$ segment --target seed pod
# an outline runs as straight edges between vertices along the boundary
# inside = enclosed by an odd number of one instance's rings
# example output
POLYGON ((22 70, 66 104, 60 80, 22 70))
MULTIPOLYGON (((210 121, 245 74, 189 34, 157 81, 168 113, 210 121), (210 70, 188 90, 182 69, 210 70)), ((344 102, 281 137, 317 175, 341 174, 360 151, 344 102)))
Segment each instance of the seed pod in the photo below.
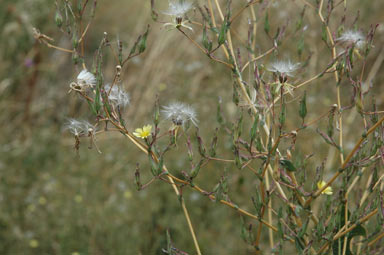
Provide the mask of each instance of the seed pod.
POLYGON ((194 167, 191 172, 190 176, 191 178, 195 178, 198 174, 200 170, 202 164, 204 160, 202 158, 195 167, 194 165, 194 167))
POLYGON ((233 88, 233 97, 232 99, 236 106, 238 106, 239 102, 240 102, 239 95, 237 89, 237 87, 234 83, 233 88))
POLYGON ((269 34, 270 28, 268 13, 267 11, 266 13, 264 23, 264 31, 267 33, 265 34, 269 34))
POLYGON ((160 113, 159 106, 159 100, 157 95, 156 98, 154 110, 153 120, 156 127, 158 126, 159 122, 160 113))
POLYGON ((279 161, 282 166, 287 170, 291 172, 297 171, 296 170, 296 169, 292 162, 286 159, 282 159, 279 161))
POLYGON ((139 49, 139 53, 143 53, 145 51, 147 42, 147 38, 149 31, 149 24, 146 31, 140 39, 139 44, 138 42, 139 49))
POLYGON ((304 120, 307 114, 306 99, 306 91, 304 91, 304 93, 303 98, 300 100, 300 104, 299 113, 300 116, 303 120, 304 123, 304 120))
POLYGON ((76 32, 73 33, 72 42, 73 48, 75 49, 77 48, 79 44, 79 40, 78 36, 76 32))
POLYGON ((211 143, 210 154, 211 157, 215 157, 216 155, 216 151, 218 138, 217 134, 218 132, 218 128, 216 128, 214 137, 213 138, 211 143))
POLYGON ((55 22, 58 27, 61 28, 63 23, 63 18, 59 10, 57 10, 55 14, 55 22))
POLYGON ((227 21, 225 19, 224 21, 219 32, 218 40, 218 44, 221 45, 225 43, 226 39, 226 34, 228 29, 227 25, 227 21))
POLYGON ((77 51, 74 51, 72 55, 72 60, 75 65, 77 65, 79 63, 80 59, 80 57, 77 51))
POLYGON ((332 137, 334 133, 334 115, 337 108, 337 105, 333 105, 328 117, 328 122, 327 135, 332 138, 332 137))
POLYGON ((157 176, 158 174, 157 175, 158 170, 158 166, 152 157, 151 153, 148 154, 149 163, 150 161, 151 172, 153 176, 157 176))
POLYGON ((163 171, 164 162, 164 158, 162 155, 159 159, 159 162, 157 166, 157 175, 160 175, 163 171))
POLYGON ((250 134, 252 142, 253 141, 254 141, 256 137, 258 128, 258 124, 259 118, 258 120, 259 116, 257 115, 256 114, 253 125, 251 129, 251 134, 250 134))
POLYGON ((202 138, 199 136, 198 131, 196 131, 196 135, 198 146, 198 150, 201 156, 204 158, 206 157, 206 150, 204 145, 203 142, 202 138))
POLYGON ((139 164, 137 164, 135 174, 135 182, 137 189, 137 190, 141 190, 142 185, 140 179, 140 173, 139 164))
POLYGON ((204 26, 202 39, 203 45, 208 52, 211 52, 212 48, 212 42, 207 36, 207 29, 205 25, 204 26))
POLYGON ((221 110, 221 98, 218 102, 217 107, 217 113, 216 118, 219 124, 222 125, 223 125, 224 121, 221 110))

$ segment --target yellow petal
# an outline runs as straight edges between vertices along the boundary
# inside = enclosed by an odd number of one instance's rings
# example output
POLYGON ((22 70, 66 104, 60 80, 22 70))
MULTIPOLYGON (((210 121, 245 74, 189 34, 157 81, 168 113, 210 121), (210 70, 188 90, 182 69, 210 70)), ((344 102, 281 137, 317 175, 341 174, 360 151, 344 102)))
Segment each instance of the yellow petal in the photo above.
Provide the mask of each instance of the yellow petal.
POLYGON ((323 181, 319 181, 317 184, 318 189, 321 189, 326 183, 323 181))
POLYGON ((331 187, 327 187, 322 193, 326 194, 327 195, 332 195, 333 193, 332 188, 331 187))
POLYGON ((152 128, 152 126, 151 125, 147 125, 143 127, 143 132, 151 132, 152 128))
MULTIPOLYGON (((328 186, 326 189, 321 192, 321 194, 331 195, 333 194, 332 187, 328 186)), ((326 182, 324 181, 319 181, 317 184, 317 186, 319 190, 323 188, 326 184, 326 182)))

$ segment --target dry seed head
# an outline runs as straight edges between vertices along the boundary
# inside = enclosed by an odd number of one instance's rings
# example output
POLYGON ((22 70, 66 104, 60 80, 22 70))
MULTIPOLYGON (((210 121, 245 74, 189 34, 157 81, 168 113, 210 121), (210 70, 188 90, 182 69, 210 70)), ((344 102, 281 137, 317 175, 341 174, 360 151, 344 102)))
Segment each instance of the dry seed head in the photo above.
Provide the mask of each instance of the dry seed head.
POLYGON ((167 119, 172 120, 172 122, 176 125, 181 126, 185 124, 186 122, 190 121, 196 126, 198 125, 198 121, 197 119, 195 110, 190 106, 186 104, 178 102, 176 102, 163 107, 162 112, 166 120, 167 119))
POLYGON ((84 89, 85 88, 91 87, 92 89, 95 85, 96 86, 97 81, 95 76, 90 72, 85 69, 83 69, 79 74, 77 77, 77 84, 80 88, 84 89))
POLYGON ((272 72, 280 74, 284 76, 286 75, 292 77, 293 75, 292 73, 294 72, 299 68, 300 64, 301 63, 293 63, 290 61, 276 61, 271 64, 267 70, 272 72))
POLYGON ((181 17, 187 13, 192 7, 193 4, 187 0, 169 0, 169 6, 168 10, 164 12, 164 14, 177 17, 181 17))
POLYGON ((68 120, 65 126, 70 132, 76 136, 83 136, 94 133, 96 129, 95 128, 93 125, 88 122, 83 120, 81 121, 74 119, 68 119, 68 120))
POLYGON ((130 98, 128 93, 118 86, 116 85, 112 87, 112 90, 110 84, 107 84, 105 87, 106 92, 109 93, 109 94, 108 98, 110 103, 116 107, 119 106, 123 107, 127 106, 130 102, 130 98), (109 92, 110 88, 111 89, 110 94, 109 92))
POLYGON ((354 44, 355 44, 357 48, 362 48, 365 44, 365 38, 363 34, 359 31, 347 30, 348 31, 343 32, 341 36, 335 40, 345 43, 354 44))
POLYGON ((193 31, 193 28, 187 25, 186 26, 186 21, 183 21, 183 16, 191 9, 193 5, 190 1, 186 0, 169 0, 169 8, 167 11, 163 12, 164 14, 169 15, 173 17, 173 19, 171 23, 165 23, 164 26, 167 27, 173 27, 170 29, 178 29, 182 27, 190 30, 193 31))

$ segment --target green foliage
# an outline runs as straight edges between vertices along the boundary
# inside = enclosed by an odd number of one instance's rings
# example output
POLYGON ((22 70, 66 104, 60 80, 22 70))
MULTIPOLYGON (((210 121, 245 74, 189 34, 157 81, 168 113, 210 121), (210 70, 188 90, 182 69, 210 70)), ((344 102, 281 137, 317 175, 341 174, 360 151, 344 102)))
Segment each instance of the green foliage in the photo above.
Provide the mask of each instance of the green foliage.
POLYGON ((367 131, 381 120, 382 103, 374 100, 372 94, 380 100, 382 73, 375 71, 380 55, 382 39, 369 24, 378 23, 383 2, 348 1, 347 5, 323 1, 324 23, 320 21, 318 3, 285 3, 277 1, 218 1, 221 11, 214 0, 212 10, 207 1, 198 1, 183 15, 165 15, 167 2, 151 1, 151 7, 140 1, 22 1, 0 1, 1 54, 0 77, 0 121, 2 128, 0 159, 0 254, 196 254, 196 249, 181 205, 184 201, 203 254, 252 254, 258 251, 265 254, 315 254, 327 243, 326 253, 341 254, 345 236, 332 242, 333 237, 344 227, 344 196, 348 189, 349 226, 359 223, 346 237, 346 254, 354 254, 356 245, 362 244, 361 254, 376 254, 382 243, 369 244, 379 235, 383 221, 383 195, 380 184, 383 173, 381 160, 383 124, 379 124, 373 132, 367 131), (196 123, 164 115, 164 107, 169 101, 187 101, 196 112, 196 123), (84 67, 96 76, 96 86, 71 91, 68 96, 69 84, 78 83, 77 75, 84 67), (130 106, 116 105, 104 88, 108 83, 130 92, 130 106), (349 28, 362 32, 368 43, 361 48, 340 39, 349 28), (87 120, 92 124, 74 138, 65 122, 68 117, 87 120), (274 71, 270 63, 289 57, 292 62, 301 61, 299 69, 274 71), (328 181, 336 175, 332 183, 333 195, 311 193, 319 181, 328 181), (152 123, 152 133, 145 139, 132 135, 135 128, 152 123), (269 228, 273 229, 274 247, 270 246, 269 228), (164 29, 164 23, 184 31, 164 29), (329 106, 336 103, 339 88, 341 105, 329 106), (357 23, 353 16, 358 10, 361 15, 357 23), (376 213, 368 219, 363 217, 377 209, 376 213), (344 152, 345 166, 339 159, 344 152), (362 143, 352 151, 360 138, 362 143), (334 38, 328 38, 328 28, 334 38), (358 243, 355 237, 363 237, 358 243))

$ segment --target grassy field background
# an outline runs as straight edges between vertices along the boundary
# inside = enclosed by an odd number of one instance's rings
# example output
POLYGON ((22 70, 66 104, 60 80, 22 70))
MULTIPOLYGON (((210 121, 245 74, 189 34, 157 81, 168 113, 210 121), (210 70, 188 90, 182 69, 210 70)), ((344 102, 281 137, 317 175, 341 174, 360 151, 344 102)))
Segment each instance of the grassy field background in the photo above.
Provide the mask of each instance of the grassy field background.
MULTIPOLYGON (((0 254, 161 254, 161 249, 166 247, 166 229, 170 229, 176 247, 194 254, 194 247, 180 205, 170 186, 158 181, 139 193, 134 186, 134 174, 136 163, 140 163, 143 180, 150 178, 147 158, 118 133, 101 134, 97 141, 102 154, 89 149, 86 140, 82 144, 78 156, 73 148, 74 139, 63 127, 68 117, 92 120, 87 104, 81 101, 74 93, 68 94, 69 83, 75 79, 79 70, 72 63, 70 55, 47 48, 33 39, 32 30, 33 26, 55 39, 55 43, 65 48, 71 48, 71 42, 59 32, 54 23, 55 4, 47 0, 1 0, 0 5, 0 59, 0 127, 0 254)), ((125 66, 123 72, 123 83, 131 98, 131 103, 124 113, 130 130, 150 122, 155 96, 159 95, 161 105, 174 101, 182 101, 196 107, 202 136, 211 137, 217 124, 215 111, 219 97, 223 100, 223 113, 228 122, 235 121, 238 113, 232 102, 232 82, 230 73, 205 57, 176 30, 168 31, 160 24, 153 22, 150 16, 150 1, 134 0, 100 0, 98 4, 96 16, 86 40, 87 51, 86 64, 91 65, 93 55, 105 30, 113 44, 117 37, 131 45, 150 23, 147 52, 125 66)), ((204 254, 253 254, 253 249, 240 239, 241 219, 235 211, 217 204, 189 189, 184 189, 183 193, 204 254)), ((279 47, 280 56, 303 62, 311 55, 306 71, 298 74, 296 79, 304 80, 321 71, 331 57, 320 38, 321 34, 318 18, 308 8, 305 18, 308 28, 305 34, 305 48, 301 57, 296 56, 297 47, 293 27, 303 6, 303 1, 275 1, 269 13, 271 30, 275 32, 277 24, 287 23, 292 36, 279 47)), ((379 24, 372 51, 367 61, 367 75, 383 53, 384 33, 383 0, 368 1, 348 0, 347 23, 351 24, 359 10, 357 26, 367 33, 371 24, 379 24)), ((198 183, 211 191, 226 167, 230 174, 231 198, 244 209, 254 210, 248 195, 254 191, 254 176, 249 172, 240 172, 235 166, 210 163, 199 176, 198 183)), ((327 169, 337 168, 338 158, 334 150, 324 144, 313 127, 307 130, 298 139, 297 153, 307 154, 317 149, 308 169, 316 169, 326 157, 327 169)), ((307 90, 309 118, 323 114, 336 100, 333 76, 327 75, 311 84, 307 90)), ((345 114, 345 147, 349 152, 357 139, 356 135, 362 122, 354 108, 345 114)), ((384 110, 384 65, 380 65, 371 81, 379 110, 384 110)), ((175 152, 167 160, 168 167, 176 174, 189 165, 187 155, 180 156, 175 152)), ((263 17, 260 17, 257 41, 261 53, 269 49, 272 44, 263 30, 263 17)), ((240 36, 235 43, 246 40, 247 14, 233 24, 240 36)), ((112 80, 115 66, 112 56, 108 56, 104 63, 106 80, 112 80)), ((342 101, 345 106, 350 101, 351 88, 342 83, 342 101)), ((224 154, 231 147, 228 139, 219 141, 219 150, 224 154)), ((331 25, 339 23, 344 11, 340 7, 333 21, 331 25)), ((286 126, 293 128, 297 126, 298 119, 290 118, 286 126)), ((156 1, 160 10, 166 10, 167 1, 156 1)), ((234 1, 234 9, 240 8, 246 1, 234 1)), ((164 131, 169 127, 169 123, 162 122, 160 126, 164 131)), ((197 12, 190 15, 192 19, 200 17, 197 12)), ((272 56, 262 60, 267 64, 272 60, 272 56)), ((199 41, 198 32, 191 34, 199 41)), ((267 248, 267 231, 265 231, 265 244, 267 248)), ((184 144, 180 144, 180 149, 185 150, 184 144)))

